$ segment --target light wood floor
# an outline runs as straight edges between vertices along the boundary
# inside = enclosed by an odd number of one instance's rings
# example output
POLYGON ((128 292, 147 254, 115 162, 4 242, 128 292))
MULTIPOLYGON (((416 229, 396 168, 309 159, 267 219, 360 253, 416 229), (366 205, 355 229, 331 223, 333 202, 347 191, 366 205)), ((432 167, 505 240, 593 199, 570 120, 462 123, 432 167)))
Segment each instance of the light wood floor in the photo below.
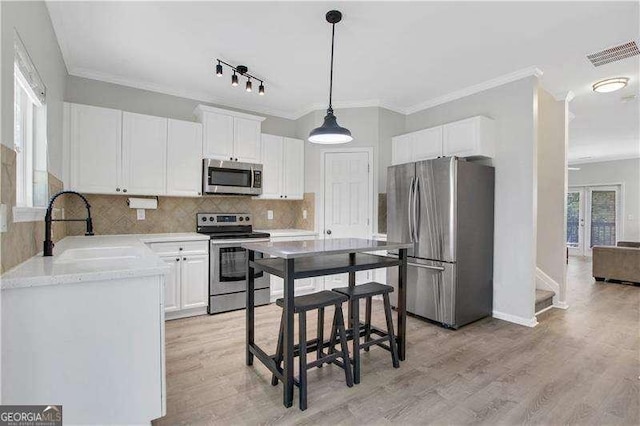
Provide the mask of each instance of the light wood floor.
MULTIPOLYGON (((166 323, 167 415, 154 425, 197 424, 389 424, 580 424, 639 424, 640 287, 594 282, 590 275, 590 263, 573 257, 568 268, 569 310, 553 309, 538 316, 540 324, 532 329, 490 318, 482 320, 456 331, 450 331, 412 318, 408 319, 407 359, 398 370, 392 368, 389 353, 377 347, 363 355, 362 383, 352 388, 345 387, 343 371, 334 365, 309 371, 309 409, 302 413, 297 407, 297 389, 293 408, 282 407, 282 387, 271 387, 268 371, 258 361, 253 368, 244 365, 244 311, 172 321, 166 323)), ((281 309, 272 305, 256 309, 257 343, 274 349, 281 309)), ((375 322, 384 325, 381 304, 374 306, 375 322)), ((315 322, 309 321, 309 336, 314 336, 315 322)))

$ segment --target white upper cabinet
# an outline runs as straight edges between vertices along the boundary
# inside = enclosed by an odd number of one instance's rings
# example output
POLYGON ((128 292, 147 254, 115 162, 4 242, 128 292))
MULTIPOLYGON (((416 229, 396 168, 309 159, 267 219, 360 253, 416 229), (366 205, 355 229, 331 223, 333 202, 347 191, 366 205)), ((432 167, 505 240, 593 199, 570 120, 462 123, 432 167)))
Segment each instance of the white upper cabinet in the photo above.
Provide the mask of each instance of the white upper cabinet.
POLYGON ((392 138, 392 165, 400 164, 445 156, 470 157, 483 157, 492 158, 494 154, 495 125, 493 120, 483 116, 477 116, 471 118, 398 136, 392 138))
POLYGON ((444 155, 449 156, 469 157, 480 156, 492 158, 494 155, 494 142, 495 140, 494 121, 484 116, 475 117, 444 125, 444 141, 443 145, 444 155))
POLYGON ((122 192, 137 195, 153 195, 164 194, 166 189, 167 120, 166 118, 123 112, 122 145, 122 192))
POLYGON ((443 130, 441 126, 422 130, 415 132, 412 142, 412 154, 416 161, 427 159, 436 158, 443 155, 443 130))
POLYGON ((166 194, 174 196, 197 196, 201 195, 202 182, 202 124, 199 123, 169 119, 168 124, 167 159, 167 179, 166 194))
POLYGON ((260 198, 265 199, 291 199, 298 200, 303 198, 304 188, 304 141, 292 138, 263 134, 262 137, 261 161, 263 165, 263 192, 260 198))
POLYGON ((265 134, 262 134, 262 150, 261 159, 263 166, 262 180, 263 186, 263 190, 260 198, 271 199, 280 198, 283 193, 282 183, 283 163, 283 137, 265 134))
POLYGON ((304 165, 305 161, 304 154, 304 141, 297 139, 285 137, 283 147, 283 163, 284 167, 283 176, 283 192, 286 199, 303 199, 304 193, 304 165))
POLYGON ((217 108, 199 105, 194 112, 203 126, 204 135, 203 154, 204 158, 254 163, 259 162, 261 151, 261 122, 265 119, 263 117, 217 108))
POLYGON ((413 157, 413 148, 415 137, 415 133, 408 133, 410 134, 400 135, 392 138, 392 165, 402 164, 414 161, 416 160, 413 157))
POLYGON ((116 194, 120 188, 121 144, 122 112, 118 110, 73 104, 68 104, 68 124, 69 162, 68 166, 70 182, 69 188, 80 192, 91 193, 116 194))
POLYGON ((240 118, 234 118, 234 158, 236 161, 248 163, 259 163, 261 154, 261 122, 255 120, 240 118))
POLYGON ((201 123, 204 129, 204 138, 203 153, 205 158, 209 158, 221 160, 233 160, 234 136, 234 119, 232 116, 221 114, 207 113, 202 115, 201 123))

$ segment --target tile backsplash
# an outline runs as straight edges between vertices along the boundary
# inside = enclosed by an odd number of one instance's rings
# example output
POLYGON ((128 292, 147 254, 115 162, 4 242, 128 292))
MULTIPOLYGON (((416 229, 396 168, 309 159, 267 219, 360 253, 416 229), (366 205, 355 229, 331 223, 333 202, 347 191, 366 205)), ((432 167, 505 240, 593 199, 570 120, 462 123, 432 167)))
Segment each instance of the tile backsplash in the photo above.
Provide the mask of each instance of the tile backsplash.
MULTIPOLYGON (((28 222, 13 222, 12 208, 16 205, 16 155, 15 151, 3 145, 0 145, 1 168, 2 178, 1 176, 0 202, 6 205, 8 213, 7 224, 7 232, 0 234, 0 274, 35 255, 42 250, 44 238, 44 221, 28 222)), ((54 194, 63 189, 63 183, 52 175, 48 173, 48 186, 49 196, 54 194)), ((66 236, 66 227, 64 223, 59 222, 53 224, 53 241, 58 241, 66 236)), ((65 207, 66 200, 63 196, 56 203, 56 208, 61 209, 65 207)), ((60 210, 54 212, 54 217, 59 217, 60 210)))
MULTIPOLYGON (((99 195, 85 194, 91 206, 95 235, 116 234, 133 234, 181 232, 195 232, 196 213, 201 212, 228 213, 242 213, 247 212, 253 214, 254 229, 274 229, 293 228, 314 230, 315 193, 304 193, 304 200, 264 200, 254 199, 244 196, 210 196, 199 198, 175 197, 159 197, 158 208, 154 210, 150 209, 145 211, 145 220, 137 220, 136 211, 127 205, 128 196, 118 195, 99 195), (267 210, 273 210, 273 220, 267 220, 267 210), (306 208, 308 218, 303 220, 303 212, 306 208)), ((64 217, 70 218, 85 217, 85 207, 80 199, 68 198, 64 217)), ((85 231, 84 223, 68 222, 67 231, 69 235, 83 235, 85 231)))

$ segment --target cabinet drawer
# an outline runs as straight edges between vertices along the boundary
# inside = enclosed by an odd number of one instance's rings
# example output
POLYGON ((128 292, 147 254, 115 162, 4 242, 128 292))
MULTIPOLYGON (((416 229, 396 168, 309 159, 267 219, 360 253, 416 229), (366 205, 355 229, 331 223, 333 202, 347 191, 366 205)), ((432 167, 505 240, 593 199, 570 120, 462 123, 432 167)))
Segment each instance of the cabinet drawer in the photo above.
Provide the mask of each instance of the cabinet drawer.
POLYGON ((183 242, 168 242, 152 243, 148 245, 154 252, 162 255, 171 254, 208 254, 209 241, 185 241, 183 242))

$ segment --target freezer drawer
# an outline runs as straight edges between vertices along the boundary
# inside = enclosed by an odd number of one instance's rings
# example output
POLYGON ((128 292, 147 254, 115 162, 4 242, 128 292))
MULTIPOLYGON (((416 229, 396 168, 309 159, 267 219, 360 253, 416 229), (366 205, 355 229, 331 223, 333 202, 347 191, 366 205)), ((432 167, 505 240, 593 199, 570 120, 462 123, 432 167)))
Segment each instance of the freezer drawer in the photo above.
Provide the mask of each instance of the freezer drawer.
MULTIPOLYGON (((225 312, 242 309, 246 308, 246 292, 239 292, 228 294, 210 296, 208 311, 209 314, 213 314, 225 312)), ((259 289, 254 291, 254 298, 255 306, 257 306, 269 304, 270 300, 270 291, 269 287, 264 289, 259 289)))
MULTIPOLYGON (((455 327, 455 307, 456 265, 450 263, 420 260, 409 258, 407 269, 407 312, 450 326, 455 327)), ((387 282, 394 287, 395 291, 390 295, 392 304, 395 308, 397 301, 397 289, 398 277, 397 268, 389 268, 387 274, 387 282)))

